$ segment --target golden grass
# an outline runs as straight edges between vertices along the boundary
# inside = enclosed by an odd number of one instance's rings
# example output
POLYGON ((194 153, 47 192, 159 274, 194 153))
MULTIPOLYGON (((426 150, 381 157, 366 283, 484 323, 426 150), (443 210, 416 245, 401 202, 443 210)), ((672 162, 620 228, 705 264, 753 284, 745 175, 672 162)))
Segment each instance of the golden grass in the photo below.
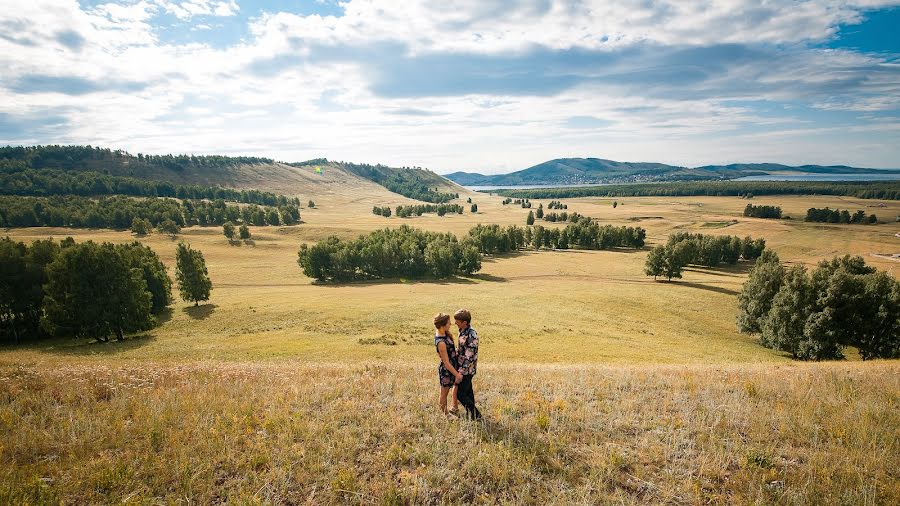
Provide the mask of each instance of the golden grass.
MULTIPOLYGON (((153 331, 116 343, 52 340, 0 351, 0 503, 360 503, 412 504, 479 503, 674 503, 897 504, 900 500, 900 361, 800 364, 735 332, 736 295, 746 277, 747 264, 716 270, 688 269, 682 282, 657 283, 642 274, 646 252, 592 251, 525 252, 486 260, 479 275, 439 282, 392 280, 320 287, 304 277, 295 262, 298 245, 334 234, 344 237, 399 224, 462 234, 477 223, 523 224, 528 210, 500 204, 500 198, 466 192, 480 207, 477 215, 386 219, 371 214, 371 206, 410 203, 407 199, 369 188, 348 188, 335 181, 334 190, 311 196, 318 208, 303 210, 304 224, 296 227, 253 227, 253 243, 232 247, 217 228, 188 228, 180 237, 205 254, 214 286, 210 303, 196 308, 178 301, 153 331), (482 342, 476 392, 489 422, 483 427, 447 422, 438 415, 431 315, 465 306, 473 311, 482 342)), ((645 226, 651 246, 679 230, 764 237, 784 261, 812 266, 820 259, 851 253, 896 276, 895 262, 872 253, 898 253, 900 225, 853 226, 742 218, 745 201, 733 197, 566 199, 569 209, 612 224, 645 226), (733 222, 721 229, 703 225, 733 222)), ((799 219, 808 207, 862 208, 878 202, 829 197, 757 197, 753 203, 779 205, 799 219)), ((130 233, 101 230, 25 229, 7 231, 13 238, 28 241, 49 236, 119 242, 135 240, 130 233)), ((159 253, 173 275, 176 241, 156 234, 141 240, 159 253)), ((885 202, 886 208, 867 208, 887 220, 900 212, 900 203, 885 202)))
POLYGON ((485 426, 443 420, 435 411, 437 391, 434 367, 402 365, 225 364, 221 363, 104 365, 78 360, 66 366, 21 366, 4 360, 0 373, 0 504, 212 502, 264 503, 437 504, 454 503, 679 503, 896 504, 900 499, 900 446, 896 431, 900 423, 900 367, 897 363, 837 364, 792 364, 785 366, 484 366, 476 380, 477 395, 487 418, 485 426))
MULTIPOLYGON (((516 223, 528 211, 500 204, 499 197, 474 196, 483 212, 442 218, 430 216, 405 220, 371 215, 368 203, 323 201, 303 215, 307 223, 296 227, 253 227, 254 243, 232 247, 217 228, 186 228, 181 238, 204 252, 214 285, 210 305, 194 309, 178 301, 161 327, 143 338, 102 348, 101 356, 112 351, 121 359, 208 359, 245 360, 295 357, 313 361, 398 360, 416 362, 433 362, 430 319, 434 313, 468 306, 474 313, 488 363, 677 363, 782 362, 788 360, 735 331, 736 296, 746 277, 747 265, 715 270, 688 269, 682 282, 658 284, 643 274, 644 251, 586 251, 528 252, 488 259, 477 276, 440 282, 405 282, 401 280, 319 287, 303 276, 295 261, 299 243, 318 240, 334 232, 347 238, 380 227, 406 223, 433 230, 451 230, 461 235, 478 222, 516 223)), ((738 198, 622 199, 615 210, 609 200, 587 199, 568 201, 569 209, 612 223, 647 227, 650 244, 663 242, 672 231, 685 230, 764 237, 786 262, 809 264, 844 253, 863 254, 871 264, 888 271, 897 263, 870 253, 897 253, 899 225, 816 225, 799 222, 741 218, 744 201, 738 198), (720 229, 703 228, 704 223, 737 220, 736 224, 720 229)), ((58 340, 26 350, 0 350, 4 354, 43 360, 98 352, 98 347, 58 340)), ((27 241, 50 235, 120 242, 134 240, 127 232, 51 229, 10 230, 11 237, 27 241)), ((786 197, 757 201, 782 205, 790 215, 811 206, 851 207, 840 198, 786 197)), ((158 234, 142 240, 159 253, 172 272, 176 242, 158 234)), ((878 213, 899 212, 898 204, 890 203, 878 213)))

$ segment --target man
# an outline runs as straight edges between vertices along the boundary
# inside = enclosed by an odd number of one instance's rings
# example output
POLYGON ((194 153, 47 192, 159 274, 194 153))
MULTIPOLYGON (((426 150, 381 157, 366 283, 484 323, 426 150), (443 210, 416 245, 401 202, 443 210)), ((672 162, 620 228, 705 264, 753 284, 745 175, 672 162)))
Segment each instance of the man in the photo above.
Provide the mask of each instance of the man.
POLYGON ((478 335, 471 326, 471 313, 465 309, 460 309, 454 315, 455 323, 459 330, 458 345, 458 372, 463 376, 458 386, 457 395, 458 401, 465 407, 468 418, 472 420, 481 420, 481 414, 476 406, 472 380, 476 373, 478 353, 478 335))

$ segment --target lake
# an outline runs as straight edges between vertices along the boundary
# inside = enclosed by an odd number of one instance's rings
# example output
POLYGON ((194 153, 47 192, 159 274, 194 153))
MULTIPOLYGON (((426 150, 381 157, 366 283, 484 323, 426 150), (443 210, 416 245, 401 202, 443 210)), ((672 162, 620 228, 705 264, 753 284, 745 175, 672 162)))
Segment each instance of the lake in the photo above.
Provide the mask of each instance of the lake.
MULTIPOLYGON (((818 182, 835 181, 857 182, 870 181, 900 181, 900 174, 895 173, 877 174, 819 174, 805 173, 803 174, 788 174, 780 175, 776 174, 749 176, 733 179, 727 181, 814 181, 818 182)), ((465 186, 465 188, 475 191, 488 191, 506 189, 564 188, 601 186, 621 184, 643 184, 641 183, 584 183, 582 184, 522 185, 479 185, 465 186)), ((655 181, 654 183, 661 183, 666 181, 655 181)))

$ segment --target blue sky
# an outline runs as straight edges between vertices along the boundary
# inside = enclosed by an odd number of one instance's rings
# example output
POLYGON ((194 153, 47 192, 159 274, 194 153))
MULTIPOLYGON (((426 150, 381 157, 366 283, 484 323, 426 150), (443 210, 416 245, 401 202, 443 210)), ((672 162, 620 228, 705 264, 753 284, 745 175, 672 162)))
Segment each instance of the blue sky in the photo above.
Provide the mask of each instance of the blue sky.
POLYGON ((0 8, 0 144, 81 143, 148 153, 209 153, 262 155, 292 162, 316 157, 428 167, 443 173, 460 170, 499 174, 559 157, 581 156, 690 165, 745 162, 815 163, 900 168, 900 2, 823 0, 620 1, 568 0, 448 0, 443 2, 370 0, 247 1, 237 0, 34 0, 0 8))

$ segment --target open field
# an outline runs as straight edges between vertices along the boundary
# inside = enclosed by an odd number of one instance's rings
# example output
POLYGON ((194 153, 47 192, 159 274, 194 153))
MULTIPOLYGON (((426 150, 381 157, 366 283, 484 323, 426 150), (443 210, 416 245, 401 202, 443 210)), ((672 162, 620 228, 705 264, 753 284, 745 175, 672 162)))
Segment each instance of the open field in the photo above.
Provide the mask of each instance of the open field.
MULTIPOLYGON (((735 297, 746 277, 747 264, 716 270, 688 269, 682 282, 658 283, 643 274, 645 251, 529 251, 503 257, 487 258, 477 276, 440 282, 394 280, 358 284, 317 286, 304 276, 295 261, 298 245, 334 234, 348 238, 375 228, 406 223, 422 228, 463 234, 477 223, 523 223, 528 210, 500 204, 500 198, 476 195, 480 213, 437 217, 433 215, 407 219, 372 216, 369 202, 322 200, 315 209, 303 210, 303 226, 255 228, 253 245, 231 246, 217 227, 185 229, 180 238, 204 252, 214 286, 210 304, 195 308, 178 301, 162 326, 141 338, 111 346, 119 359, 246 359, 295 357, 326 362, 338 360, 387 360, 434 361, 430 320, 434 313, 467 306, 475 312, 487 362, 578 363, 706 363, 784 361, 788 359, 737 333, 735 297)), ((706 233, 761 236, 786 262, 813 265, 816 261, 846 253, 863 255, 867 262, 889 272, 898 263, 872 254, 900 252, 900 224, 891 223, 874 226, 809 224, 798 220, 749 219, 739 216, 746 202, 738 198, 638 198, 622 200, 615 210, 607 200, 590 199, 567 201, 570 209, 606 222, 646 227, 650 244, 663 242, 672 231, 689 230, 706 233), (735 221, 734 225, 710 228, 704 224, 735 221)), ((128 232, 49 229, 14 229, 8 235, 26 241, 49 236, 122 242, 134 239, 128 232)), ((758 199, 758 203, 782 205, 788 215, 798 216, 811 206, 853 207, 858 203, 835 198, 758 199)), ((98 349, 65 341, 12 352, 50 359, 61 353, 95 353, 98 349)), ((144 239, 173 271, 176 242, 161 234, 144 239)), ((874 209, 884 215, 900 213, 900 203, 886 203, 887 207, 874 209)))
POLYGON ((900 423, 900 368, 896 363, 711 366, 544 366, 528 368, 486 365, 478 378, 478 391, 488 422, 481 428, 466 422, 449 423, 435 414, 433 367, 401 365, 313 365, 294 361, 277 364, 99 364, 77 359, 65 366, 19 366, 7 362, 0 369, 0 502, 7 504, 44 503, 268 503, 421 504, 464 503, 767 504, 896 504, 900 497, 900 446, 896 430, 900 423))
MULTIPOLYGON (((642 274, 646 251, 530 251, 486 259, 478 275, 440 282, 392 280, 344 285, 314 285, 295 264, 298 245, 335 234, 344 237, 401 224, 462 234, 477 223, 524 224, 528 210, 500 204, 501 198, 466 192, 479 206, 479 214, 388 219, 371 214, 371 206, 411 203, 391 193, 362 188, 312 197, 318 207, 302 210, 302 226, 253 228, 253 243, 230 246, 218 227, 185 229, 179 237, 204 253, 214 286, 210 303, 196 308, 177 300, 156 329, 114 344, 54 340, 18 347, 0 347, 0 503, 111 502, 445 503, 449 502, 894 504, 900 501, 900 410, 900 365, 895 361, 859 362, 853 352, 846 363, 802 364, 761 346, 735 329, 736 298, 750 265, 710 270, 688 268, 682 281, 660 284, 642 274), (482 341, 476 390, 489 422, 483 427, 447 422, 437 414, 431 315, 465 306, 471 309, 482 341)), ((757 197, 752 203, 780 205, 793 221, 743 218, 746 200, 724 197, 615 199, 564 199, 569 209, 617 225, 646 227, 649 245, 661 243, 675 230, 760 237, 787 262, 806 265, 849 252, 898 277, 897 261, 872 255, 900 253, 900 204, 835 197, 757 197), (874 211, 886 223, 875 226, 808 224, 801 220, 809 206, 874 211)), ((135 240, 127 231, 48 229, 5 230, 12 238, 26 241, 47 237, 119 242, 135 240)), ((156 234, 141 240, 158 252, 173 274, 176 241, 156 234)))

